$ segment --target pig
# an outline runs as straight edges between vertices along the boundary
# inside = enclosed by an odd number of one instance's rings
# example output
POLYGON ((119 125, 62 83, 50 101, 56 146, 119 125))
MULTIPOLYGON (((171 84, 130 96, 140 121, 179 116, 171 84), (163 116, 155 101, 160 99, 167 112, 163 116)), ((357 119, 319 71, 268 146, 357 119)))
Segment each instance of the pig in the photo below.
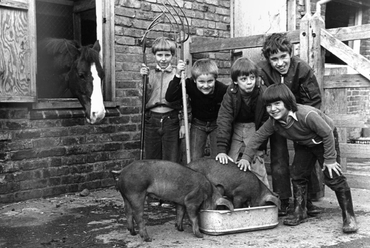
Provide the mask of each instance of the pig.
POLYGON ((219 189, 222 194, 232 201, 235 208, 250 207, 262 206, 274 204, 280 208, 280 201, 277 194, 271 191, 253 172, 247 171, 241 171, 234 162, 229 161, 228 164, 222 164, 213 158, 203 158, 190 162, 187 166, 192 169, 198 171, 203 174, 219 189))
POLYGON ((178 231, 183 231, 183 219, 186 210, 192 225, 192 230, 196 237, 201 238, 204 236, 199 229, 198 216, 200 209, 209 210, 216 209, 216 205, 224 205, 233 211, 233 206, 231 202, 225 199, 213 184, 202 174, 179 164, 173 162, 160 160, 139 160, 133 162, 125 167, 120 171, 111 171, 117 182, 116 187, 120 192, 124 200, 125 205, 125 209, 128 225, 128 229, 131 235, 136 235, 133 219, 138 226, 140 236, 148 243, 152 240, 148 235, 143 219, 143 214, 145 199, 147 195, 158 198, 162 200, 176 203, 176 226, 178 231))

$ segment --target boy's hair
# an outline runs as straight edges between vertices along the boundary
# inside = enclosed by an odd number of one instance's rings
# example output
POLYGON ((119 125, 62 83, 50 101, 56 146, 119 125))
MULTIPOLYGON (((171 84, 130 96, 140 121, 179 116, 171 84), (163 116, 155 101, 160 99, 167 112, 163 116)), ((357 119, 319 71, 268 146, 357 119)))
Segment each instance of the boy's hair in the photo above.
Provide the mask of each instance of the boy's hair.
POLYGON ((238 58, 233 64, 231 68, 231 80, 232 78, 233 82, 237 82, 237 78, 240 76, 247 76, 251 74, 253 74, 257 77, 259 77, 260 73, 259 74, 259 69, 254 62, 250 60, 251 59, 244 57, 240 57, 242 58, 238 58))
POLYGON ((218 73, 218 67, 215 61, 212 60, 207 58, 203 58, 205 59, 200 59, 196 61, 193 65, 191 71, 192 77, 195 81, 200 75, 208 74, 212 74, 213 75, 215 79, 217 79, 218 73))
POLYGON ((279 51, 283 52, 287 52, 292 55, 293 47, 293 46, 289 39, 286 35, 285 33, 274 33, 267 37, 265 41, 262 49, 262 53, 267 60, 268 60, 271 55, 274 54, 278 53, 279 51))
POLYGON ((155 39, 152 45, 152 52, 154 55, 159 51, 170 51, 173 57, 175 55, 176 49, 176 43, 172 40, 170 38, 164 37, 157 37, 159 38, 155 39))
POLYGON ((262 99, 265 105, 269 105, 274 102, 278 101, 282 101, 287 109, 292 111, 295 112, 297 111, 297 105, 295 97, 291 90, 284 84, 280 83, 281 84, 273 84, 268 87, 263 94, 262 99))

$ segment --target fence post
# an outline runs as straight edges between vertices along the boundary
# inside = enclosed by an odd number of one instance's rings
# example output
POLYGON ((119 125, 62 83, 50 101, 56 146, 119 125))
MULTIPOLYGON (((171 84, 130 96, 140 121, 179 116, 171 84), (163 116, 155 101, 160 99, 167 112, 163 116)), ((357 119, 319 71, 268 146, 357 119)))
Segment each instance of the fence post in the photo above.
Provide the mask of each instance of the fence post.
POLYGON ((309 27, 309 32, 310 36, 309 41, 309 64, 313 69, 315 73, 320 89, 322 96, 322 104, 321 109, 324 109, 325 104, 325 97, 323 84, 325 83, 323 81, 325 69, 325 50, 321 46, 320 41, 321 33, 321 29, 325 29, 325 23, 321 16, 321 7, 318 3, 315 14, 312 16, 309 27))
POLYGON ((312 17, 310 7, 310 1, 306 0, 305 7, 306 5, 306 11, 305 15, 301 18, 300 23, 300 54, 300 58, 308 63, 309 63, 309 24, 312 17))

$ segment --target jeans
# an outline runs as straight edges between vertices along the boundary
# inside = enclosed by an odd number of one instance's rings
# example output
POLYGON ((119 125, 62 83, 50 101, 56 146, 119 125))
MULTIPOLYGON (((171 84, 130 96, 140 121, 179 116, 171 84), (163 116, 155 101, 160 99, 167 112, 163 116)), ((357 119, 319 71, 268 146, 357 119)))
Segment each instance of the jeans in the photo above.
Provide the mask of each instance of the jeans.
MULTIPOLYGON (((255 123, 235 123, 233 129, 233 133, 232 137, 230 151, 229 149, 228 155, 236 162, 238 159, 241 148, 248 143, 250 139, 253 135, 255 131, 255 123)), ((270 188, 264 160, 261 156, 251 164, 251 171, 269 188, 270 188)))
POLYGON ((289 161, 289 154, 287 146, 287 140, 283 137, 277 133, 270 136, 270 142, 271 156, 270 154, 271 161, 270 165, 271 169, 273 191, 280 195, 280 199, 288 199, 292 195, 291 190, 290 178, 289 161))
POLYGON ((179 126, 178 111, 174 110, 167 113, 157 113, 150 111, 145 114, 145 148, 145 159, 159 159, 166 160, 174 162, 178 162, 179 158, 179 126))
MULTIPOLYGON (((313 147, 302 146, 294 143, 295 150, 295 154, 293 162, 291 169, 291 173, 292 181, 298 184, 303 185, 307 184, 310 178, 313 167, 311 162, 313 159, 317 159, 322 169, 323 168, 324 158, 323 159, 324 152, 324 148, 322 143, 313 147)), ((325 184, 329 187, 334 191, 346 191, 350 190, 345 176, 336 174, 333 170, 332 172, 333 178, 330 178, 329 173, 327 168, 323 171, 325 184)))
POLYGON ((204 157, 204 153, 207 142, 208 136, 210 141, 210 157, 214 159, 217 155, 217 127, 216 120, 211 122, 205 122, 200 120, 196 118, 193 118, 191 126, 190 135, 190 145, 191 161, 204 157))

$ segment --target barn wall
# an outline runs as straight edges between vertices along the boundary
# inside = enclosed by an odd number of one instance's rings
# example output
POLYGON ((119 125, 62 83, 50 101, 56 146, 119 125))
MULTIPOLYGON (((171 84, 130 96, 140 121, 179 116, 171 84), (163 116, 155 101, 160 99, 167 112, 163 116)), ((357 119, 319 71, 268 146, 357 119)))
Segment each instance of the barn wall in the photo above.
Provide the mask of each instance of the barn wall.
POLYGON ((123 166, 137 157, 138 142, 134 140, 132 131, 137 130, 137 125, 130 123, 130 118, 121 113, 118 108, 107 108, 107 116, 102 123, 95 125, 90 125, 86 123, 82 110, 32 110, 22 104, 1 104, 0 113, 0 203, 15 202, 35 198, 45 197, 80 191, 87 188, 88 190, 112 186, 114 182, 109 173, 111 169, 123 166))

